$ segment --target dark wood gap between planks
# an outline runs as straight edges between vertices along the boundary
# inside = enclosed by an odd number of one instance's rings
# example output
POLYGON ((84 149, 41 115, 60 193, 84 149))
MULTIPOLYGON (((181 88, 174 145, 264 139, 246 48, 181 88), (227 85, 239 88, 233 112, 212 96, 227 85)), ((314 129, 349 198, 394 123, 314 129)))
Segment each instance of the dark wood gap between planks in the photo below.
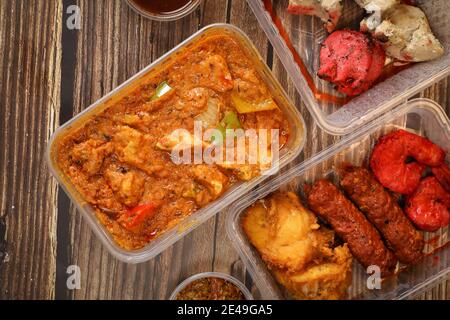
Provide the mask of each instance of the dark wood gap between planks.
MULTIPOLYGON (((57 245, 56 279, 55 298, 59 300, 65 300, 69 298, 67 287, 67 269, 70 264, 70 242, 68 238, 70 234, 70 219, 69 214, 71 205, 71 201, 62 188, 58 188, 58 200, 57 245)), ((65 25, 62 30, 62 38, 61 87, 61 96, 60 115, 59 122, 62 124, 70 120, 74 114, 74 93, 75 67, 77 60, 76 52, 77 44, 77 30, 71 30, 65 25)), ((63 0, 62 20, 66 22, 68 17, 67 10, 71 5, 77 5, 77 2, 72 0, 63 0)))
POLYGON ((54 298, 55 263, 56 257, 56 183, 50 178, 45 159, 46 142, 56 126, 59 110, 60 58, 61 50, 60 45, 61 23, 59 12, 61 8, 59 2, 33 1, 1 1, 0 6, 0 51, 3 55, 0 74, 1 94, 0 144, 2 151, 0 158, 0 167, 2 171, 0 188, 1 226, 2 252, 6 251, 0 260, 0 299, 22 299, 26 298, 43 299, 54 298))

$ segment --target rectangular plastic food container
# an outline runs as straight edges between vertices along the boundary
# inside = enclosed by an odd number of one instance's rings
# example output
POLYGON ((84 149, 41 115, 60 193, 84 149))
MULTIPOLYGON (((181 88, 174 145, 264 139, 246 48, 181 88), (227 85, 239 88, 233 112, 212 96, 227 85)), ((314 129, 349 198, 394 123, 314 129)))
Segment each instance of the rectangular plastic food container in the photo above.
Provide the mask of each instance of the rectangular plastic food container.
MULTIPOLYGON (((336 182, 335 168, 343 164, 365 165, 372 149, 379 137, 397 128, 405 128, 428 138, 445 149, 448 163, 450 159, 450 122, 440 106, 430 100, 424 99, 416 99, 397 108, 391 113, 380 118, 351 135, 346 137, 337 144, 323 151, 301 164, 294 167, 269 183, 263 185, 250 193, 229 208, 227 220, 227 233, 240 255, 245 265, 264 299, 283 299, 288 297, 274 279, 259 254, 249 242, 241 226, 241 219, 245 209, 257 201, 278 190, 285 191, 294 191, 304 199, 303 189, 304 183, 312 183, 321 178, 328 178, 336 182)), ((382 283, 382 290, 368 290, 366 285, 367 281, 367 275, 362 267, 354 259, 352 284, 349 290, 349 299, 401 299, 410 298, 422 292, 428 287, 450 277, 449 227, 446 227, 434 233, 425 233, 426 244, 425 249, 428 254, 419 264, 400 272, 398 276, 382 283)))
POLYGON ((84 125, 87 119, 104 110, 116 102, 139 85, 142 79, 152 73, 155 69, 159 70, 171 62, 197 42, 206 37, 218 34, 224 34, 232 36, 242 47, 245 52, 253 62, 259 74, 265 82, 275 99, 278 105, 283 111, 291 126, 291 134, 287 143, 281 151, 279 165, 280 169, 294 159, 303 149, 306 130, 303 118, 297 109, 290 101, 280 84, 276 81, 271 72, 249 39, 240 29, 228 24, 215 24, 204 28, 192 36, 121 85, 58 129, 51 138, 47 150, 47 159, 51 171, 96 234, 112 254, 120 260, 130 263, 140 263, 152 258, 186 235, 198 226, 262 182, 267 176, 261 176, 246 182, 241 182, 234 185, 217 200, 196 212, 171 229, 170 229, 143 248, 135 251, 124 250, 118 246, 108 232, 96 217, 93 209, 76 190, 64 173, 59 169, 55 159, 57 140, 63 137, 69 132, 84 125))
MULTIPOLYGON (((319 56, 321 45, 328 35, 321 21, 315 17, 294 15, 287 13, 288 0, 248 0, 249 4, 269 38, 280 59, 318 125, 330 134, 345 135, 378 117, 404 102, 409 98, 444 77, 450 73, 450 0, 416 0, 417 5, 424 11, 427 16, 433 31, 445 48, 445 55, 437 60, 415 64, 391 76, 360 96, 353 99, 343 105, 317 98, 320 93, 324 93, 342 98, 337 91, 333 89, 333 85, 321 79, 317 76, 319 65, 319 56)), ((364 10, 358 7, 353 0, 343 0, 344 8, 338 28, 359 28, 359 23, 364 16, 364 10)))

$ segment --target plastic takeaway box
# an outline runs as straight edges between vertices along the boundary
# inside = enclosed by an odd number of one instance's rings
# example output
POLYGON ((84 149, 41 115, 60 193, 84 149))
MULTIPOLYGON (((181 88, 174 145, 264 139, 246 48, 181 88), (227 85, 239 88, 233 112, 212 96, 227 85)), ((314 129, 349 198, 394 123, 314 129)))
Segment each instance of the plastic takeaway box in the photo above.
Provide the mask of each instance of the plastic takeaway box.
POLYGON ((217 35, 228 35, 232 37, 240 44, 244 51, 253 62, 259 74, 267 85, 278 105, 283 111, 289 122, 291 130, 287 143, 280 152, 279 165, 280 169, 297 157, 303 148, 306 134, 305 124, 303 118, 297 109, 290 101, 280 84, 275 79, 264 61, 248 38, 240 29, 228 24, 214 24, 204 28, 144 69, 58 129, 52 136, 48 145, 47 158, 50 170, 86 220, 94 232, 113 255, 124 262, 133 263, 140 263, 152 258, 183 237, 257 185, 269 176, 263 175, 246 182, 241 182, 234 185, 224 194, 220 198, 194 213, 190 216, 152 241, 143 248, 135 251, 125 250, 118 246, 104 226, 98 221, 93 208, 76 190, 68 178, 59 168, 55 158, 58 146, 58 141, 70 132, 84 125, 87 119, 103 111, 137 87, 147 77, 169 64, 181 54, 206 37, 217 35))
MULTIPOLYGON (((385 79, 363 94, 353 99, 348 101, 334 89, 332 84, 320 79, 317 75, 319 64, 319 56, 321 45, 327 36, 327 32, 323 26, 323 22, 316 17, 295 15, 287 13, 288 0, 247 0, 249 4, 269 38, 275 50, 310 112, 320 127, 329 133, 337 135, 345 135, 366 124, 404 102, 409 98, 446 76, 450 73, 450 0, 417 0, 416 4, 425 12, 434 33, 445 47, 445 52, 444 56, 436 60, 414 64, 407 67, 397 66, 386 68, 385 79)), ((343 0, 344 6, 338 29, 345 28, 359 29, 359 23, 366 13, 352 0, 343 0)))
MULTIPOLYGON (((312 183, 321 178, 329 178, 338 186, 338 177, 334 170, 343 164, 366 165, 372 149, 379 137, 399 128, 403 128, 426 137, 443 148, 447 155, 446 162, 450 162, 450 122, 440 106, 431 100, 423 99, 416 99, 396 108, 395 110, 344 138, 338 143, 322 151, 303 163, 296 166, 272 181, 251 192, 229 208, 227 220, 227 233, 240 255, 251 276, 264 299, 282 299, 290 297, 276 282, 258 253, 249 242, 241 226, 241 219, 247 207, 275 191, 294 191, 304 200, 303 186, 307 183, 312 183)), ((382 282, 382 290, 367 290, 367 273, 354 258, 352 284, 347 295, 351 299, 401 299, 410 298, 421 293, 428 288, 450 277, 450 263, 449 226, 434 233, 425 233, 426 244, 425 248, 426 256, 416 266, 405 268, 401 267, 398 275, 382 282)))

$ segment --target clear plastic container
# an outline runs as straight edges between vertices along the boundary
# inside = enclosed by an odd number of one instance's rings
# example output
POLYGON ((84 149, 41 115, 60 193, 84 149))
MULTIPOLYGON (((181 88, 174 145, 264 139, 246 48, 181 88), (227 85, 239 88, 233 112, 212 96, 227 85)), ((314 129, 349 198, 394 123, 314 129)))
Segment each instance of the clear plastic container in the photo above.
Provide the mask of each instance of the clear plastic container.
POLYGON ((221 273, 213 272, 207 272, 203 273, 197 274, 188 278, 181 283, 177 287, 170 296, 169 300, 176 300, 178 294, 187 286, 191 283, 197 280, 204 278, 218 278, 223 279, 233 284, 240 289, 243 294, 247 300, 254 300, 250 292, 244 284, 237 279, 229 275, 221 273))
MULTIPOLYGON (((315 17, 294 15, 287 13, 288 0, 247 0, 264 30, 310 112, 320 127, 331 134, 340 135, 348 134, 365 124, 384 114, 405 101, 422 90, 446 76, 450 73, 450 0, 416 0, 417 5, 426 13, 433 31, 445 48, 445 55, 438 60, 414 64, 384 80, 365 93, 345 103, 328 102, 317 97, 322 92, 330 93, 333 97, 344 98, 337 91, 333 89, 333 85, 321 79, 317 76, 319 65, 319 56, 321 45, 328 35, 321 20, 315 17)), ((343 15, 337 28, 349 27, 358 28, 361 20, 364 16, 364 11, 352 0, 344 0, 343 15)))
POLYGON ((125 250, 118 246, 104 226, 97 219, 93 209, 76 190, 68 178, 58 167, 54 157, 56 153, 57 140, 75 128, 83 126, 86 120, 104 110, 126 95, 140 84, 142 79, 151 74, 154 69, 160 70, 196 42, 206 37, 218 34, 226 34, 232 36, 242 47, 248 56, 253 62, 259 74, 265 82, 277 103, 284 113, 288 120, 291 128, 291 133, 287 143, 280 152, 279 165, 280 169, 297 157, 303 148, 305 142, 306 130, 303 118, 297 109, 290 101, 280 84, 276 81, 271 72, 249 39, 240 29, 228 24, 215 24, 204 28, 144 69, 104 97, 99 100, 68 122, 56 130, 49 142, 47 152, 47 159, 50 170, 96 234, 110 252, 119 259, 128 263, 140 263, 152 258, 183 237, 210 218, 266 179, 268 175, 255 178, 247 182, 239 182, 234 185, 218 199, 205 207, 197 211, 177 225, 160 236, 141 249, 133 251, 125 250))
MULTIPOLYGON (((248 194, 229 208, 227 220, 227 232, 229 237, 239 253, 247 269, 264 299, 283 299, 289 297, 276 282, 257 252, 249 242, 241 225, 241 218, 245 209, 258 200, 277 190, 286 191, 294 191, 304 199, 303 187, 305 183, 312 183, 318 179, 327 177, 337 183, 337 176, 334 171, 340 164, 349 163, 356 165, 362 165, 366 164, 372 148, 380 136, 388 133, 397 128, 405 128, 426 137, 443 148, 447 155, 447 162, 450 162, 450 122, 440 106, 431 100, 423 99, 415 99, 395 109, 391 113, 380 118, 343 139, 335 145, 317 154, 313 157, 248 194)), ((362 267, 355 261, 353 267, 353 280, 349 292, 349 299, 405 299, 421 293, 428 287, 446 279, 450 278, 450 267, 449 226, 434 233, 425 233, 426 244, 425 251, 429 254, 418 265, 408 268, 389 280, 382 283, 382 290, 367 290, 367 275, 362 267)))

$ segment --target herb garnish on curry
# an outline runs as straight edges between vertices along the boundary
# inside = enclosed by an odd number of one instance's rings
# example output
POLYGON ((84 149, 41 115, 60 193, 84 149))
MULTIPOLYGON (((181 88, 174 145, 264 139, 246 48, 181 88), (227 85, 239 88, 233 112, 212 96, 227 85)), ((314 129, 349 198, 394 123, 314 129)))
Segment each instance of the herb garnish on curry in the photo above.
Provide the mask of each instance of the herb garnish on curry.
POLYGON ((287 141, 290 130, 288 122, 250 60, 233 37, 226 35, 215 35, 204 38, 181 55, 170 64, 143 77, 138 87, 103 111, 89 118, 82 127, 71 130, 57 142, 56 162, 78 191, 95 210, 98 219, 112 235, 118 245, 127 250, 139 249, 199 209, 218 198, 234 183, 252 179, 260 174, 260 166, 247 164, 183 164, 177 165, 171 161, 170 153, 176 142, 171 134, 176 129, 194 130, 194 121, 202 121, 204 128, 215 128, 222 132, 229 128, 258 129, 279 129, 279 145, 283 146, 287 141))

